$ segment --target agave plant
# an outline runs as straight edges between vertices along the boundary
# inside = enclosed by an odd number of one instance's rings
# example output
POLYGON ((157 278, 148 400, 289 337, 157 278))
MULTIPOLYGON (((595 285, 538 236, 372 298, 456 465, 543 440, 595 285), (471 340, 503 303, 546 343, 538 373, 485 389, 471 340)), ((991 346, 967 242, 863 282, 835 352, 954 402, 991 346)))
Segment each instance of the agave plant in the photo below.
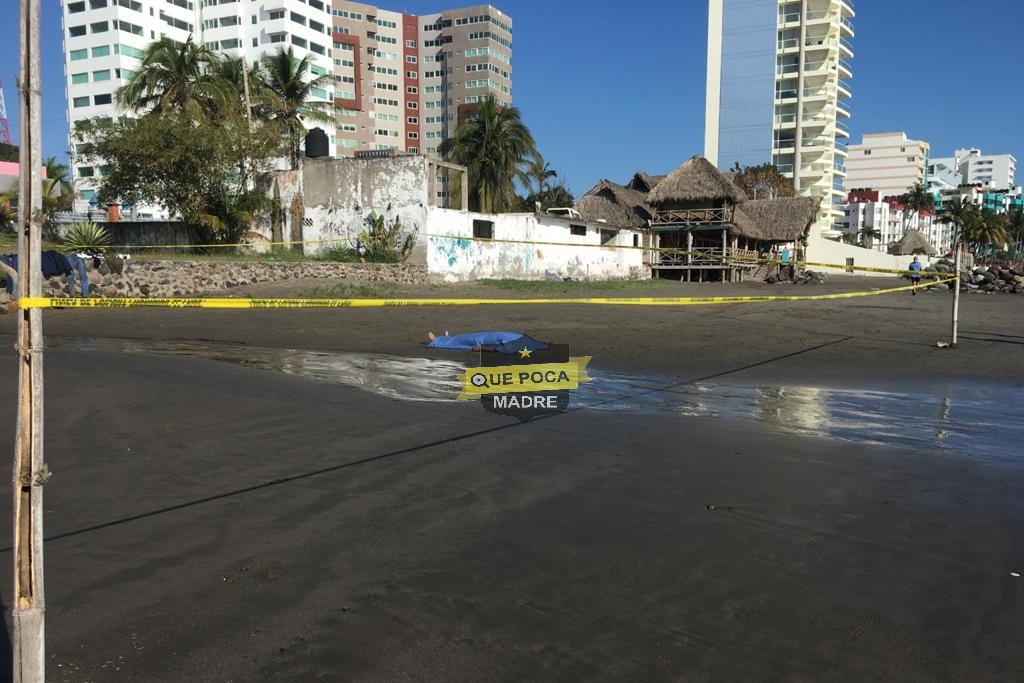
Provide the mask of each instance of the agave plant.
POLYGON ((72 225, 63 238, 63 245, 67 250, 90 252, 98 252, 111 245, 111 238, 106 228, 93 222, 83 221, 72 225))

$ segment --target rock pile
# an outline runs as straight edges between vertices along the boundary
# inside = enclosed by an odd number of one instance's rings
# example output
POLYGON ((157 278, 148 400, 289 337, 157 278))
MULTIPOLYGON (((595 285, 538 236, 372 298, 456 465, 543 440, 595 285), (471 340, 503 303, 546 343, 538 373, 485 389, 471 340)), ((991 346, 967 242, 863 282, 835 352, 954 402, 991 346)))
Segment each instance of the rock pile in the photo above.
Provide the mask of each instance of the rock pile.
MULTIPOLYGON (((429 282, 426 267, 403 264, 380 264, 325 262, 161 261, 132 260, 125 262, 112 258, 95 269, 90 262, 89 269, 90 296, 111 297, 190 297, 256 283, 300 279, 343 279, 367 282, 381 282, 419 284, 429 282)), ((57 277, 43 283, 43 296, 66 297, 66 278, 57 277)), ((78 293, 79 285, 76 277, 74 290, 78 293)), ((0 303, 6 295, 0 289, 0 303)))
MULTIPOLYGON (((1024 294, 1024 271, 1018 268, 994 266, 981 266, 973 269, 961 267, 961 292, 1000 293, 1024 294)), ((953 273, 955 265, 951 262, 944 260, 928 266, 924 270, 925 277, 931 274, 937 277, 953 273)), ((955 283, 949 282, 947 287, 952 290, 955 283)))

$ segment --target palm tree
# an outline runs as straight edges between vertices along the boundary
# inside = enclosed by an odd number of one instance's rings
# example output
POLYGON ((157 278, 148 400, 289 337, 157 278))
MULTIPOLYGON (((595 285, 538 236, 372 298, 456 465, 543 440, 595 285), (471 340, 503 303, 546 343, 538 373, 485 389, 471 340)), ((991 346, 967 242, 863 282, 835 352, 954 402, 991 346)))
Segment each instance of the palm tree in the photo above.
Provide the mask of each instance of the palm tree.
POLYGON ((536 187, 533 193, 539 195, 550 189, 550 185, 549 180, 557 177, 557 172, 550 168, 550 164, 545 161, 539 154, 530 161, 528 171, 531 181, 536 182, 536 187))
POLYGON ((864 227, 857 234, 859 238, 858 241, 859 246, 872 249, 874 240, 879 239, 882 237, 881 231, 872 227, 864 227))
POLYGON ((272 102, 267 93, 265 85, 266 81, 262 66, 259 62, 251 65, 246 64, 244 58, 222 55, 213 68, 212 75, 218 80, 225 98, 222 115, 238 112, 251 119, 251 112, 259 110, 272 102), (246 102, 246 86, 248 86, 248 102, 246 102))
POLYGON ((194 42, 191 34, 183 44, 165 36, 149 45, 146 49, 138 71, 117 92, 118 103, 124 108, 155 113, 177 112, 185 114, 195 119, 211 115, 224 105, 224 94, 222 86, 214 74, 218 59, 212 51, 194 42))
POLYGON ((298 169, 301 162, 301 144, 305 120, 322 123, 333 123, 335 108, 334 102, 313 100, 317 89, 327 91, 332 81, 331 76, 324 74, 305 81, 306 75, 311 69, 308 55, 300 60, 295 57, 293 47, 286 50, 280 47, 274 54, 263 57, 264 83, 268 95, 259 108, 266 118, 279 122, 287 128, 292 169, 298 169))
POLYGON ((910 211, 919 217, 921 212, 925 210, 932 210, 934 207, 934 197, 925 185, 919 182, 914 185, 909 191, 901 196, 900 201, 905 206, 904 227, 903 233, 906 235, 909 226, 909 222, 910 211))
POLYGON ((977 209, 975 205, 960 195, 944 202, 938 220, 953 225, 953 237, 951 241, 952 248, 956 249, 964 237, 964 229, 966 224, 973 222, 977 209))
POLYGON ((517 180, 523 186, 528 184, 530 175, 527 171, 530 161, 538 156, 534 139, 521 118, 519 110, 513 107, 501 107, 493 96, 489 96, 457 126, 452 136, 440 144, 439 151, 445 159, 466 166, 468 174, 470 210, 493 213, 515 209, 519 203, 514 189, 517 180))
POLYGON ((1007 235, 1012 243, 1012 252, 1014 262, 1019 257, 1024 246, 1024 209, 1020 206, 1012 206, 1006 215, 1006 226, 1007 235))
POLYGON ((980 257, 983 251, 990 247, 1001 247, 1007 240, 1007 235, 1004 216, 986 208, 979 212, 975 212, 974 216, 966 223, 964 239, 974 245, 973 252, 976 258, 980 257))
POLYGON ((54 211, 69 211, 73 207, 74 195, 74 185, 70 175, 69 166, 58 162, 56 158, 51 156, 44 160, 44 166, 46 170, 46 176, 43 187, 44 205, 49 199, 54 211))

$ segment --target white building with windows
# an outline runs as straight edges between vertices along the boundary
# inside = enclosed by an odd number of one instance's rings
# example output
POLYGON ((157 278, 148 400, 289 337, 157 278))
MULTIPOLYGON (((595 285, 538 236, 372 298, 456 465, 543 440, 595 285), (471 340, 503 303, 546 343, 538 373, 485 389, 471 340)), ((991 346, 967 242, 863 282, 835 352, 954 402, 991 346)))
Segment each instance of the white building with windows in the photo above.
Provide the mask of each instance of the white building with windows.
POLYGON ((961 185, 981 185, 987 188, 998 189, 1009 189, 1015 187, 1015 172, 1016 160, 1014 156, 1009 154, 983 155, 978 148, 957 149, 952 157, 935 158, 931 160, 931 165, 936 169, 948 169, 959 176, 961 185))
POLYGON ((904 132, 864 134, 861 143, 849 146, 849 154, 846 165, 847 169, 846 186, 851 190, 869 189, 877 192, 881 198, 901 196, 918 183, 925 183, 927 172, 930 146, 927 142, 909 139, 904 132))
POLYGON ((704 156, 721 169, 775 163, 801 195, 822 197, 821 211, 812 233, 837 237, 845 186, 849 109, 853 28, 853 0, 709 0, 705 149, 704 156))
MULTIPOLYGON (((116 117, 129 115, 116 105, 116 92, 136 72, 145 48, 165 35, 182 43, 191 35, 194 41, 215 51, 234 56, 243 56, 251 64, 280 47, 292 47, 299 58, 309 55, 314 75, 332 74, 332 21, 330 4, 317 0, 62 0, 65 66, 71 150, 75 150, 74 126, 78 121, 93 117, 116 117)), ((103 174, 103 167, 78 163, 71 159, 82 211, 95 196, 97 178, 103 174)), ((330 102, 334 99, 333 87, 314 93, 315 98, 330 102)), ((324 129, 333 143, 335 138, 334 125, 314 124, 324 129)))
POLYGON ((890 245, 902 239, 908 229, 916 230, 922 233, 940 254, 947 253, 951 244, 951 225, 936 220, 935 211, 915 212, 907 209, 890 195, 880 198, 879 191, 852 191, 847 202, 843 207, 843 218, 839 221, 843 233, 857 238, 867 248, 886 253, 890 245))

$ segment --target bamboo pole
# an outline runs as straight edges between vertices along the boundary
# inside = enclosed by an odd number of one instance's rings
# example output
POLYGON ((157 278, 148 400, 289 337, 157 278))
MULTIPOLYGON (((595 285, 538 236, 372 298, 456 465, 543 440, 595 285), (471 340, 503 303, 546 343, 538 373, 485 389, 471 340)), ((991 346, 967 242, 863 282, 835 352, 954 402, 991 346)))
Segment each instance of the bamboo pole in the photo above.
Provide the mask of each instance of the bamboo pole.
MULTIPOLYGON (((42 505, 42 486, 48 475, 43 457, 43 345, 41 308, 19 310, 18 326, 19 394, 14 466, 14 588, 12 606, 13 683, 44 683, 45 664, 42 505)), ((20 56, 19 95, 21 128, 18 218, 19 282, 18 295, 41 296, 41 206, 42 202, 40 108, 41 83, 39 42, 40 0, 20 0, 20 56)))
POLYGON ((953 280, 954 286, 954 291, 952 315, 951 347, 956 347, 958 342, 958 323, 959 307, 961 284, 961 267, 962 249, 959 243, 956 247, 954 266, 956 278, 953 280))

